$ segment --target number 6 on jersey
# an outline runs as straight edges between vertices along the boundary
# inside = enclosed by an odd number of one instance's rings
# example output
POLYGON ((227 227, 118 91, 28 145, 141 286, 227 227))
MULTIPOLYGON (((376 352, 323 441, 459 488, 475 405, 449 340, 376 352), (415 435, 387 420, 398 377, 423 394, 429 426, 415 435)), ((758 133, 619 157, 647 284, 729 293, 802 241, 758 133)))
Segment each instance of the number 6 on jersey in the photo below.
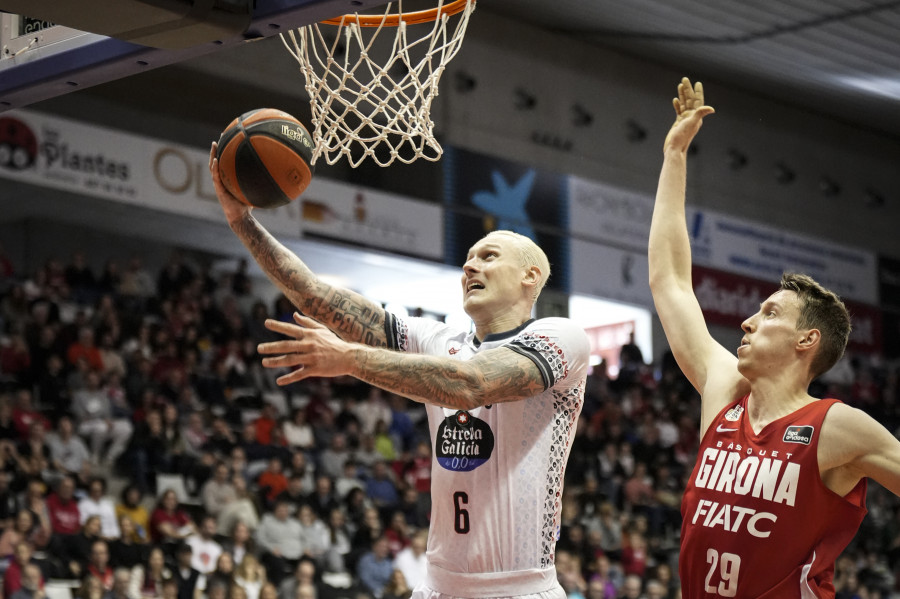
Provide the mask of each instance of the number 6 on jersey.
POLYGON ((455 512, 454 523, 454 529, 456 533, 463 534, 467 534, 469 531, 469 511, 461 507, 468 504, 468 497, 466 492, 458 491, 453 494, 455 512))

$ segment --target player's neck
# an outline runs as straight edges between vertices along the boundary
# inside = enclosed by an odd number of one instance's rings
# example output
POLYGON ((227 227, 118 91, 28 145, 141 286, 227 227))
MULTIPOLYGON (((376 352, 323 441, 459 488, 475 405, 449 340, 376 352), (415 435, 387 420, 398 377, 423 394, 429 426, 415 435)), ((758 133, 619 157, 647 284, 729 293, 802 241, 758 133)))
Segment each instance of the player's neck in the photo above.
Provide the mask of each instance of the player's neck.
POLYGON ((476 339, 482 341, 489 335, 503 333, 516 329, 531 318, 530 310, 527 312, 514 307, 507 310, 484 319, 474 319, 476 339))
POLYGON ((751 381, 751 392, 747 402, 748 414, 753 429, 757 433, 768 424, 801 408, 814 400, 807 392, 808 384, 803 380, 793 380, 785 376, 770 378, 759 378, 751 381))

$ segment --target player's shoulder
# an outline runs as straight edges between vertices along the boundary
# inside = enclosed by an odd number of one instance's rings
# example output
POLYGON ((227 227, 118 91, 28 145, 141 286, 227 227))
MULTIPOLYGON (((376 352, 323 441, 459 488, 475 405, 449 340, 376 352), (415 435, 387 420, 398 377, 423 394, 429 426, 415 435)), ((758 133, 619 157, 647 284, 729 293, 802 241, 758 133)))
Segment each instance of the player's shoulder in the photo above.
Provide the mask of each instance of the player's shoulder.
POLYGON ((397 316, 392 314, 390 315, 392 327, 400 331, 413 338, 422 340, 449 339, 458 337, 463 338, 468 334, 467 332, 442 322, 428 318, 411 316, 397 316))
POLYGON ((836 432, 856 432, 876 428, 883 428, 878 422, 861 409, 846 404, 840 401, 832 401, 830 406, 828 406, 827 411, 823 425, 823 432, 829 429, 836 429, 836 432))
POLYGON ((866 450, 874 445, 879 445, 889 438, 893 439, 893 435, 880 423, 864 411, 838 401, 833 403, 828 409, 823 421, 820 439, 827 444, 836 444, 840 446, 866 450))
POLYGON ((571 319, 562 317, 546 317, 531 321, 522 332, 554 339, 557 343, 561 343, 573 351, 590 353, 590 344, 584 328, 571 319))
POLYGON ((558 331, 562 333, 586 337, 585 329, 569 318, 561 317, 545 317, 533 320, 526 326, 524 330, 529 331, 558 331))
POLYGON ((574 380, 584 377, 589 369, 590 349, 590 343, 587 335, 582 327, 570 319, 562 317, 546 317, 530 321, 516 337, 512 343, 543 355, 545 360, 558 361, 565 369, 567 375, 576 375, 570 380, 574 380))

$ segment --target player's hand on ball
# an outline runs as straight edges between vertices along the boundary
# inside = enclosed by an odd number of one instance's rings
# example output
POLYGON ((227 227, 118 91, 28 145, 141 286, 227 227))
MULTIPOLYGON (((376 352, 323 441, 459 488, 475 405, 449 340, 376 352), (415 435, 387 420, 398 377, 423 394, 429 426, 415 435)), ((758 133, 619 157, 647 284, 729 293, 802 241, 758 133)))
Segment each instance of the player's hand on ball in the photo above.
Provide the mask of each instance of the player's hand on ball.
POLYGON ((242 218, 253 209, 236 198, 223 184, 218 166, 217 155, 217 148, 218 144, 214 141, 212 144, 209 159, 209 168, 217 197, 222 207, 226 217, 229 223, 234 222, 242 218))
POLYGON ((348 374, 347 366, 352 359, 353 346, 342 340, 328 329, 314 320, 296 313, 294 315, 295 324, 269 319, 265 321, 265 328, 292 338, 258 344, 258 352, 268 356, 261 361, 265 368, 296 368, 290 373, 279 377, 276 381, 279 385, 287 385, 311 377, 331 377, 348 374))

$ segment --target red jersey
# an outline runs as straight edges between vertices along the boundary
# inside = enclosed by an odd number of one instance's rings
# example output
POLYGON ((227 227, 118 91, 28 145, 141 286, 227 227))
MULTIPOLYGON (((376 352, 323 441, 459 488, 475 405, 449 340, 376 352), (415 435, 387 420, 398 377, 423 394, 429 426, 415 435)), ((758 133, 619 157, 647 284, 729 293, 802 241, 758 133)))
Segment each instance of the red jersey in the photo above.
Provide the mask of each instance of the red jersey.
POLYGON ((169 523, 176 529, 182 528, 190 523, 190 519, 186 512, 179 509, 171 514, 160 508, 155 508, 152 514, 149 525, 150 527, 150 535, 153 542, 158 543, 165 541, 165 536, 160 529, 160 525, 164 523, 169 523))
POLYGON ((46 502, 52 529, 54 533, 65 535, 72 535, 76 534, 81 530, 80 513, 78 506, 78 502, 74 499, 64 502, 57 494, 53 493, 47 498, 46 502))
POLYGON ((828 409, 839 400, 829 399, 815 401, 767 425, 755 435, 745 413, 747 397, 724 408, 710 424, 701 442, 697 460, 682 501, 682 543, 679 568, 684 599, 731 597, 751 599, 791 599, 834 598, 835 590, 832 582, 835 560, 852 539, 865 515, 865 478, 843 498, 826 487, 821 479, 817 455, 819 432, 828 409))

